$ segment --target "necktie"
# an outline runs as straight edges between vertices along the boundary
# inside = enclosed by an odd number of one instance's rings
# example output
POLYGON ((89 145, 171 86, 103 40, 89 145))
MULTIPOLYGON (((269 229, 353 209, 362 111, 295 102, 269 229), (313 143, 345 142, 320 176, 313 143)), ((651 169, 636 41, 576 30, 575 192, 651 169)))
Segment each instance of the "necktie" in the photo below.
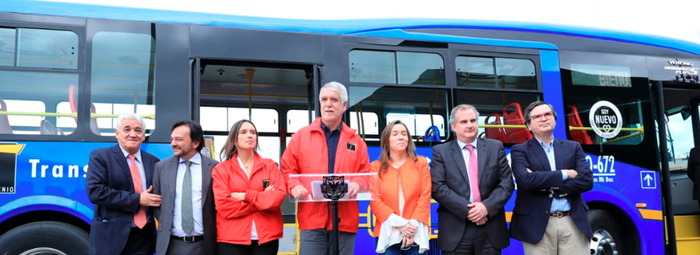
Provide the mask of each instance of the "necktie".
POLYGON ((466 145, 465 147, 469 152, 468 171, 470 182, 471 191, 473 199, 473 202, 481 202, 481 198, 479 189, 478 174, 478 160, 474 150, 474 145, 466 145))
POLYGON ((192 205, 192 177, 190 167, 192 161, 184 161, 186 168, 183 181, 182 188, 181 204, 182 224, 183 231, 187 234, 191 233, 194 228, 193 210, 192 205))
MULTIPOLYGON (((134 189, 135 193, 143 193, 142 182, 140 172, 135 162, 136 162, 135 155, 132 154, 128 156, 130 160, 130 164, 129 166, 132 179, 134 185, 134 189)), ((134 213, 134 223, 137 227, 142 228, 146 225, 147 219, 145 210, 145 206, 139 206, 139 209, 135 215, 134 213)))

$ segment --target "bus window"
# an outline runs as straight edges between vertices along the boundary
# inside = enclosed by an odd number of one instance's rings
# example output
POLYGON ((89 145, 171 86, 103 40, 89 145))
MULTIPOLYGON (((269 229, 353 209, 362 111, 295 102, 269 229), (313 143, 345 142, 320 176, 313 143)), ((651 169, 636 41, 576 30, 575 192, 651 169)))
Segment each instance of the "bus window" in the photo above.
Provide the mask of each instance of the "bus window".
POLYGON ((309 114, 307 110, 289 110, 287 113, 287 133, 294 133, 300 129, 310 124, 311 123, 307 120, 309 119, 309 114))
POLYGON ((11 28, 0 28, 0 66, 14 66, 15 54, 15 42, 16 44, 15 33, 16 35, 15 29, 11 28))
POLYGON ((531 60, 527 59, 497 58, 496 59, 496 72, 498 79, 499 86, 502 88, 511 89, 529 89, 533 90, 537 89, 537 81, 535 73, 535 65, 531 60))
MULTIPOLYGON (((265 109, 253 108, 251 112, 252 112, 252 118, 250 119, 255 125, 258 132, 278 132, 279 128, 278 113, 275 109, 265 109)), ((249 114, 249 110, 246 108, 239 108, 229 107, 228 112, 227 119, 229 124, 229 128, 235 123, 240 120, 244 119, 248 119, 249 114)))
POLYGON ((632 145, 639 144, 644 138, 643 116, 641 112, 642 102, 639 98, 613 97, 606 97, 604 101, 597 96, 569 96, 569 101, 565 107, 567 128, 570 139, 578 142, 584 145, 597 144, 622 145, 632 145), (620 129, 619 133, 616 129, 620 129))
MULTIPOLYGON (((56 122, 56 127, 60 128, 62 130, 73 130, 77 127, 76 123, 75 118, 71 117, 57 117, 56 122)), ((56 112, 62 115, 65 115, 73 113, 72 112, 70 107, 70 103, 67 101, 63 101, 65 102, 60 102, 56 107, 56 112)))
POLYGON ((457 83, 458 86, 480 87, 494 88, 496 85, 494 62, 493 58, 485 57, 456 57, 457 83))
MULTIPOLYGON (((380 87, 350 86, 349 91, 350 102, 348 108, 362 110, 363 116, 367 116, 363 113, 372 113, 382 117, 377 120, 376 133, 366 132, 366 141, 378 141, 380 133, 387 124, 392 121, 399 120, 405 123, 415 140, 419 142, 424 141, 438 142, 446 140, 448 135, 444 131, 446 116, 449 115, 447 91, 435 89, 402 88, 386 86, 380 87), (439 138, 431 137, 426 138, 426 134, 430 135, 434 133, 429 130, 433 125, 439 128, 442 127, 440 131, 439 138)), ((354 120, 355 113, 351 111, 351 121, 354 120)), ((372 119, 366 118, 365 126, 369 125, 367 121, 372 119)), ((365 131, 371 131, 368 127, 365 131)))
POLYGON ((74 32, 68 31, 37 29, 19 28, 0 28, 0 66, 13 66, 47 68, 77 69, 78 65, 78 36, 74 32))
MULTIPOLYGON (((227 108, 223 107, 213 107, 202 106, 200 109, 200 125, 206 130, 211 131, 228 132, 231 127, 228 123, 228 120, 222 120, 222 116, 228 117, 227 108)), ((225 140, 225 138, 222 140, 221 141, 225 140)))
MULTIPOLYGON (((200 123, 203 129, 208 132, 216 132, 223 135, 212 135, 213 139, 215 158, 220 158, 219 156, 232 126, 238 121, 242 119, 248 119, 248 108, 202 106, 200 109, 200 123)), ((253 121, 259 133, 268 132, 277 132, 278 128, 277 111, 273 109, 262 109, 252 108, 253 121)), ((258 152, 263 156, 274 160, 278 163, 280 146, 278 137, 266 137, 261 135, 258 140, 260 149, 258 152)))
POLYGON ((78 63, 78 37, 75 33, 68 31, 47 30, 39 29, 28 29, 20 28, 16 30, 19 37, 16 66, 31 67, 56 68, 77 69, 78 63))
POLYGON ((394 52, 382 51, 354 50, 349 53, 350 69, 350 81, 353 82, 378 83, 386 83, 393 84, 397 83, 396 74, 396 64, 394 52))
POLYGON ((60 130, 56 129, 56 118, 62 116, 74 120, 74 116, 69 112, 61 112, 57 107, 59 103, 68 99, 69 95, 69 88, 77 84, 79 79, 78 74, 41 72, 9 71, 0 71, 0 111, 7 119, 7 124, 4 128, 0 129, 0 133, 6 134, 59 135, 72 134, 75 126, 60 130))
POLYGON ((678 170, 683 170, 687 169, 688 159, 690 151, 695 145, 694 144, 693 132, 692 118, 690 118, 690 111, 687 107, 667 116, 668 122, 667 121, 669 160, 669 168, 671 171, 678 170))
MULTIPOLYGON (((429 115, 431 114, 416 114, 416 129, 414 133, 421 132, 425 132, 434 125, 437 129, 438 133, 441 137, 445 136, 446 132, 445 125, 445 118, 441 115, 435 114, 429 115)), ((449 129, 446 130, 449 131, 449 129)))
POLYGON ((118 32, 98 32, 93 39, 91 93, 91 111, 95 112, 95 117, 90 120, 91 132, 100 135, 113 135, 116 127, 116 118, 123 113, 134 112, 144 117, 146 128, 146 134, 149 135, 155 128, 155 92, 154 88, 155 52, 155 43, 152 37, 147 34, 126 33, 118 32))
POLYGON ((525 127, 523 111, 528 104, 541 98, 539 94, 533 93, 518 93, 508 92, 455 90, 455 105, 464 104, 468 104, 474 106, 479 112, 478 122, 479 126, 479 136, 498 140, 507 144, 515 144, 524 142, 532 138, 531 134, 525 127))
POLYGON ((496 57, 459 56, 455 59, 457 82, 457 86, 492 88, 521 89, 538 90, 535 65, 530 59, 520 59, 496 57))
POLYGON ((350 127, 357 130, 358 134, 378 135, 379 133, 378 117, 376 113, 372 112, 362 112, 360 120, 358 119, 359 115, 357 111, 350 111, 350 127), (360 129, 360 122, 364 123, 360 129))
POLYGON ((367 50, 352 50, 349 54, 350 82, 373 83, 404 84, 429 85, 445 85, 444 60, 439 54, 431 53, 402 52, 367 50))
MULTIPOLYGON (((13 134, 40 134, 39 130, 40 128, 40 123, 44 118, 40 116, 18 116, 8 115, 8 121, 12 126, 13 134)), ((21 111, 39 113, 45 112, 46 107, 44 102, 31 100, 3 100, 8 113, 21 111)))
MULTIPOLYGON (((155 105, 139 104, 134 105, 132 104, 121 104, 99 103, 93 103, 91 107, 95 109, 95 113, 102 115, 115 116, 114 118, 97 118, 95 122, 91 122, 91 130, 96 131, 93 127, 99 127, 100 136, 109 136, 114 135, 114 132, 109 130, 114 130, 119 129, 116 116, 127 112, 134 112, 141 116, 154 116, 155 112, 155 105)), ((146 130, 153 130, 155 125, 155 119, 146 117, 144 119, 144 123, 146 130)), ((150 131, 145 134, 150 136, 150 131)))
POLYGON ((599 54, 576 52, 565 52, 562 56, 562 81, 564 97, 565 116, 558 116, 565 118, 569 139, 576 141, 584 145, 598 144, 613 145, 639 145, 645 138, 645 120, 643 112, 649 104, 649 92, 645 61, 644 57, 609 54, 599 54))

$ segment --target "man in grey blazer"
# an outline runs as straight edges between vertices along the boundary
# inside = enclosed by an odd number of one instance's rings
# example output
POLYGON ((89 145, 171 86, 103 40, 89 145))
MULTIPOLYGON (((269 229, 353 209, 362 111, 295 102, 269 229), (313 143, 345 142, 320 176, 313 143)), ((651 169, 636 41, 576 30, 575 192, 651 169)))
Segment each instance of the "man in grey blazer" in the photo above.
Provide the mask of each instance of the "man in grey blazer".
POLYGON ((217 255, 217 247, 216 213, 212 187, 212 170, 218 162, 208 157, 204 157, 199 153, 204 145, 203 131, 200 125, 194 121, 184 120, 175 123, 172 128, 171 137, 171 146, 174 152, 174 156, 168 158, 155 165, 153 184, 153 193, 160 194, 162 199, 161 206, 156 209, 156 217, 159 222, 157 233, 156 250, 156 255, 217 255))
POLYGON ((462 104, 452 109, 450 116, 450 125, 456 136, 453 141, 434 146, 431 164, 432 196, 439 204, 438 213, 439 232, 437 246, 442 250, 442 254, 501 254, 501 250, 509 245, 509 238, 505 218, 504 206, 510 197, 514 188, 511 169, 504 152, 503 144, 499 141, 491 139, 477 138, 479 112, 471 105, 462 104))

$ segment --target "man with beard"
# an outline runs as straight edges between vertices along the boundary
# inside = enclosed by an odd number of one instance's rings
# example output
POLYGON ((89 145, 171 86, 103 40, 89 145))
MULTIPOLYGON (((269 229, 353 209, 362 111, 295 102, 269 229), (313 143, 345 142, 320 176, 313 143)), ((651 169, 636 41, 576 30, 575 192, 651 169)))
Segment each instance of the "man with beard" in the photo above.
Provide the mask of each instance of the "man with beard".
POLYGON ((162 195, 162 205, 156 209, 156 216, 159 221, 158 236, 156 246, 156 255, 217 255, 216 209, 212 189, 212 170, 218 162, 208 157, 204 157, 199 153, 204 146, 203 132, 200 125, 193 121, 185 120, 174 123, 171 133, 171 146, 175 155, 156 164, 154 176, 154 193, 162 195))

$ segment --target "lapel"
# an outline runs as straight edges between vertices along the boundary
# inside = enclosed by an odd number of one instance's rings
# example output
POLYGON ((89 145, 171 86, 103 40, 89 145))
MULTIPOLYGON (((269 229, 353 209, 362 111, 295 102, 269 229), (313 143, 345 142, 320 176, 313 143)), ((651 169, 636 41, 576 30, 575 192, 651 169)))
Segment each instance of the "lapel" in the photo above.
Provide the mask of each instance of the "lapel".
POLYGON ((133 183, 133 177, 131 176, 130 169, 129 165, 127 164, 127 160, 124 156, 118 144, 116 146, 112 147, 112 149, 113 155, 116 161, 127 178, 127 180, 125 180, 131 188, 131 192, 135 191, 133 183))
POLYGON ((460 173, 464 179, 468 187, 469 185, 469 180, 467 174, 466 163, 463 156, 462 151, 462 150, 459 146, 456 139, 454 139, 451 146, 450 147, 452 150, 452 156, 455 161, 455 163, 459 169, 458 169, 460 173))
POLYGON ((151 166, 154 165, 152 161, 151 163, 151 158, 146 156, 146 154, 141 150, 140 150, 142 163, 144 169, 144 173, 146 178, 146 189, 147 189, 152 185, 153 173, 153 169, 151 169, 151 166))
POLYGON ((554 139, 553 146, 555 158, 555 165, 556 169, 564 169, 564 160, 566 156, 566 153, 563 147, 563 142, 562 140, 554 139))
POLYGON ((482 138, 478 138, 477 147, 478 171, 478 179, 480 184, 482 179, 483 179, 486 160, 488 154, 487 151, 489 146, 486 145, 486 140, 482 138))
MULTIPOLYGON (((549 162, 547 157, 542 147, 539 143, 537 139, 533 138, 529 140, 528 139, 528 143, 529 151, 533 153, 538 160, 539 160, 541 165, 543 168, 541 169, 537 168, 532 165, 531 166, 531 170, 534 171, 542 171, 542 169, 546 169, 546 171, 551 171, 549 162)), ((555 157, 556 159, 556 154, 555 157)))
POLYGON ((211 189, 210 187, 212 182, 212 170, 214 166, 213 160, 208 160, 210 159, 205 156, 201 156, 202 160, 202 201, 201 205, 204 206, 208 197, 209 193, 211 189))
POLYGON ((172 157, 165 163, 163 171, 165 175, 162 182, 163 187, 162 188, 161 194, 167 192, 168 196, 174 205, 177 182, 177 175, 179 164, 179 157, 172 157))

